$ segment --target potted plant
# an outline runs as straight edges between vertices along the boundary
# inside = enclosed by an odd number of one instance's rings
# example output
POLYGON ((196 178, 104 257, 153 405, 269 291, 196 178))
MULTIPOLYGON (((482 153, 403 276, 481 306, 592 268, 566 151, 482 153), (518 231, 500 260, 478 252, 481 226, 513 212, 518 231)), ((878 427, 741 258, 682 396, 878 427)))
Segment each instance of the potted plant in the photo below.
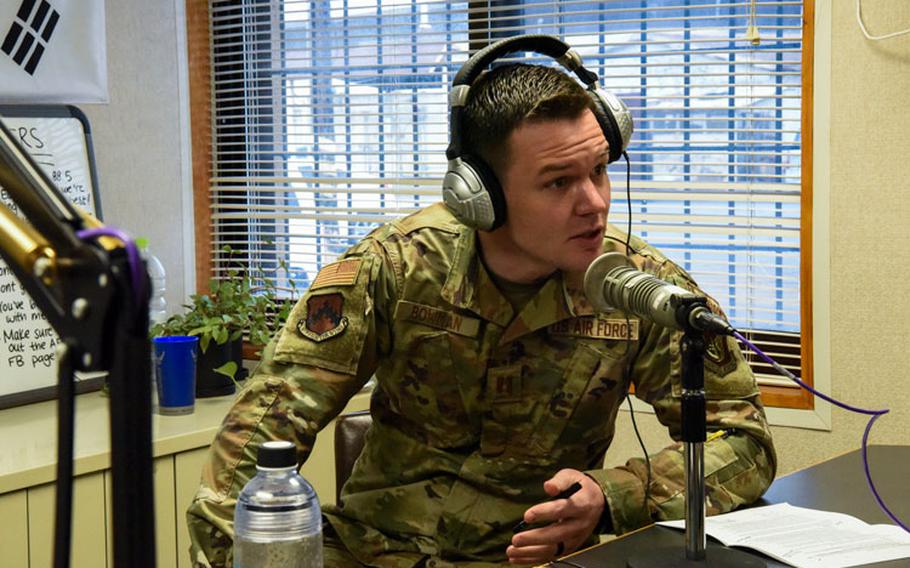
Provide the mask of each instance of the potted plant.
MULTIPOLYGON (((199 336, 199 349, 196 378, 196 395, 201 398, 234 393, 237 382, 246 377, 242 364, 242 348, 245 333, 251 345, 264 346, 287 319, 296 295, 296 286, 290 278, 290 288, 277 286, 275 279, 259 268, 241 272, 240 268, 231 268, 225 279, 210 279, 208 293, 192 294, 184 313, 173 315, 164 322, 152 327, 152 336, 186 335, 199 336), (290 299, 279 299, 279 291, 290 292, 290 299)), ((278 268, 288 274, 287 264, 280 260, 278 268)), ((221 249, 232 257, 233 252, 229 245, 221 249)))

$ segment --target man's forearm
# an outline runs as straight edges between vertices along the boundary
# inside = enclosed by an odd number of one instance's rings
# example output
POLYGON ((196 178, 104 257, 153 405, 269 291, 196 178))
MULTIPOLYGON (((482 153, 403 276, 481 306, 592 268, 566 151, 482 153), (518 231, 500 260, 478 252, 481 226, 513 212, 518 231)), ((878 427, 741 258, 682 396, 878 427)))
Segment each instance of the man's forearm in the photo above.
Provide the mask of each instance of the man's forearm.
MULTIPOLYGON (((650 490, 645 503, 645 488, 648 478, 648 472, 643 458, 632 458, 622 467, 586 472, 598 481, 604 490, 609 519, 602 522, 600 529, 621 534, 658 520, 679 519, 685 515, 685 458, 682 444, 676 444, 650 456, 651 468, 650 490)), ((752 502, 761 496, 773 479, 775 468, 773 449, 768 446, 771 440, 759 440, 750 433, 734 429, 726 435, 705 444, 706 508, 708 515, 728 512, 743 504, 752 502)))

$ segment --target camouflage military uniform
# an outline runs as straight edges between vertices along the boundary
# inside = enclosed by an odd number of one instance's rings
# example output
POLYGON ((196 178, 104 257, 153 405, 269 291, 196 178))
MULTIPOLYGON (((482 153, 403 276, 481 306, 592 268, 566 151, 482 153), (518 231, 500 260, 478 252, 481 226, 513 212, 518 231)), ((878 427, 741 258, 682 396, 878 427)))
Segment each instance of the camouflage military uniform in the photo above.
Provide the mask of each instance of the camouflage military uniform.
MULTIPOLYGON (((476 566, 505 564, 511 529, 529 507, 546 499, 542 484, 562 467, 586 471, 603 486, 614 532, 627 532, 657 519, 680 518, 684 513, 684 461, 678 444, 653 455, 650 501, 643 506, 646 472, 642 459, 631 459, 624 468, 600 469, 613 436, 615 418, 629 386, 625 369, 629 364, 636 396, 650 404, 675 438, 680 437, 680 334, 615 312, 594 314, 581 289, 581 275, 553 274, 518 315, 499 292, 477 256, 474 232, 457 222, 440 204, 380 228, 319 274, 232 408, 213 444, 200 488, 187 514, 196 564, 218 566, 229 561, 232 511, 237 493, 254 472, 255 450, 264 439, 293 439, 305 460, 317 434, 375 372, 378 383, 370 402, 374 423, 338 507, 326 507, 325 516, 351 556, 368 566, 476 566)), ((708 512, 724 512, 759 498, 774 477, 775 455, 754 378, 733 339, 715 338, 706 357, 708 430, 728 429, 730 436, 705 444, 708 512)), ((697 288, 686 273, 641 240, 632 239, 633 261, 639 268, 688 289, 697 288)), ((625 250, 617 232, 610 228, 603 250, 625 250)))

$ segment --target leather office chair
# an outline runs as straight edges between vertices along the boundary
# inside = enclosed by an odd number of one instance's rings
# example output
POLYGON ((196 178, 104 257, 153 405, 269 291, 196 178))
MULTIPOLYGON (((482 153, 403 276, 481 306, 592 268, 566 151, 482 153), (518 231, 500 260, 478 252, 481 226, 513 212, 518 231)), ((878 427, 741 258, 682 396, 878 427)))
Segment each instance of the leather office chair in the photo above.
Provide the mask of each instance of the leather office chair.
POLYGON ((351 474, 353 467, 363 448, 365 435, 372 423, 370 412, 366 410, 340 415, 336 418, 334 438, 336 489, 336 503, 340 503, 341 489, 351 474))

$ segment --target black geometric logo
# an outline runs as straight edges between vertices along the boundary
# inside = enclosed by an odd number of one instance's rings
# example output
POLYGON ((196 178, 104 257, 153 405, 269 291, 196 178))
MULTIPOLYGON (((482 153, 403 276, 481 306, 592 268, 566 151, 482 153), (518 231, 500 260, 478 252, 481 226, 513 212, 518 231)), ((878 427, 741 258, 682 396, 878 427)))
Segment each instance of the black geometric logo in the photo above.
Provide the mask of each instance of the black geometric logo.
POLYGON ((16 64, 23 67, 26 72, 33 76, 58 23, 60 16, 46 0, 42 0, 35 11, 36 0, 23 0, 16 16, 0 48, 6 54, 11 57, 16 64))

